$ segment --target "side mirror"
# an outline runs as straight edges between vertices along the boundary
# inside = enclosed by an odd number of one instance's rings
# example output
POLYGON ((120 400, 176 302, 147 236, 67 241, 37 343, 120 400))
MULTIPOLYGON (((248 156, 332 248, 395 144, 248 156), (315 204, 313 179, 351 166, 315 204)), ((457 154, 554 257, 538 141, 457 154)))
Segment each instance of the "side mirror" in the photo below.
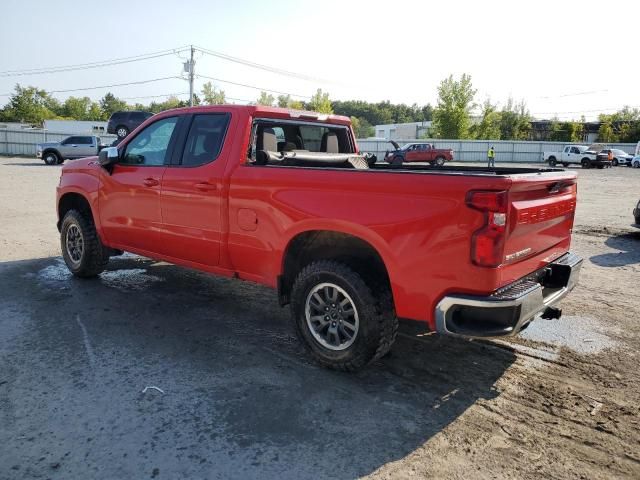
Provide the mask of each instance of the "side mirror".
POLYGON ((114 164, 118 162, 119 156, 118 149, 115 147, 107 147, 100 150, 98 157, 99 157, 99 162, 101 166, 106 167, 114 164))

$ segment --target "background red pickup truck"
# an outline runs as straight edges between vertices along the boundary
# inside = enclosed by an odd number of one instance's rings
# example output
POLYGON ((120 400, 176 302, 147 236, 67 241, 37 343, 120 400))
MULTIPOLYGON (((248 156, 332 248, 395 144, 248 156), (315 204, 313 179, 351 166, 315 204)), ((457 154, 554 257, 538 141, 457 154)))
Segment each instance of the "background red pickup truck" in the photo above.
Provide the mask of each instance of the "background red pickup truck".
POLYGON ((369 162, 369 157, 360 154, 348 118, 257 106, 222 106, 170 110, 149 118, 118 146, 105 149, 98 156, 64 165, 56 196, 62 254, 69 269, 80 278, 99 275, 111 256, 127 251, 224 276, 254 281, 276 288, 281 304, 291 304, 292 319, 304 344, 322 365, 352 371, 387 353, 395 339, 399 318, 415 320, 440 333, 473 337, 516 334, 539 314, 557 318, 560 311, 551 307, 575 285, 582 260, 568 252, 576 200, 576 174, 556 169, 406 166, 399 168, 369 162))
POLYGON ((437 149, 433 144, 420 142, 407 144, 402 147, 395 141, 391 140, 390 143, 394 146, 395 150, 385 153, 385 161, 394 165, 400 165, 405 162, 426 162, 434 165, 443 166, 446 161, 453 161, 454 157, 454 153, 452 149, 437 149))

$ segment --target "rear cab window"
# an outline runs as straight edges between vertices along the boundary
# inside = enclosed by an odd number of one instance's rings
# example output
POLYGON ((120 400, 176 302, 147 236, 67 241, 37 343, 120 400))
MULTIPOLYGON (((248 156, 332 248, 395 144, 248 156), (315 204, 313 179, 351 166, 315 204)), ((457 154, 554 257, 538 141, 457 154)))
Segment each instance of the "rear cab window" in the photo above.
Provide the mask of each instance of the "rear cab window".
POLYGON ((217 159, 223 146, 230 118, 229 114, 225 113, 214 113, 210 114, 198 114, 193 116, 189 130, 182 153, 181 166, 192 167, 207 164, 217 159))
POLYGON ((281 120, 256 118, 253 123, 250 147, 248 153, 248 165, 309 166, 344 166, 358 156, 349 128, 344 125, 292 120, 281 120))

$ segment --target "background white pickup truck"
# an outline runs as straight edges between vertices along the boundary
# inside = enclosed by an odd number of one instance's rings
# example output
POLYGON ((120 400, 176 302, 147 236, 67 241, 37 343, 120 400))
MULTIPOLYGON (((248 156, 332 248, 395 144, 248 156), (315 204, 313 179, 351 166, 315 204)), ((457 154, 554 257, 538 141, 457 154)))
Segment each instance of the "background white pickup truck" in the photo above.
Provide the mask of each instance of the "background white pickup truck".
POLYGON ((544 161, 549 163, 550 166, 554 166, 558 164, 561 164, 566 167, 570 164, 583 164, 583 161, 591 162, 596 160, 597 156, 597 152, 589 150, 589 147, 582 145, 566 145, 561 152, 543 152, 544 161))

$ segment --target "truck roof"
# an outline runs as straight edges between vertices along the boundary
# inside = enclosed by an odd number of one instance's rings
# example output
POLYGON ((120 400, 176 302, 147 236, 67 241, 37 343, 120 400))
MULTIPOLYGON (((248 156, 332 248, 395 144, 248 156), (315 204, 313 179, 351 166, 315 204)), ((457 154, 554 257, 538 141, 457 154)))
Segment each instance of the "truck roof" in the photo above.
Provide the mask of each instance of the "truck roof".
POLYGON ((235 112, 248 114, 252 116, 261 116, 284 119, 307 120, 347 125, 351 124, 349 117, 333 114, 328 114, 294 109, 256 105, 245 105, 223 104, 221 105, 210 105, 178 108, 161 112, 159 115, 165 116, 168 112, 177 113, 194 113, 192 114, 211 112, 235 112))

